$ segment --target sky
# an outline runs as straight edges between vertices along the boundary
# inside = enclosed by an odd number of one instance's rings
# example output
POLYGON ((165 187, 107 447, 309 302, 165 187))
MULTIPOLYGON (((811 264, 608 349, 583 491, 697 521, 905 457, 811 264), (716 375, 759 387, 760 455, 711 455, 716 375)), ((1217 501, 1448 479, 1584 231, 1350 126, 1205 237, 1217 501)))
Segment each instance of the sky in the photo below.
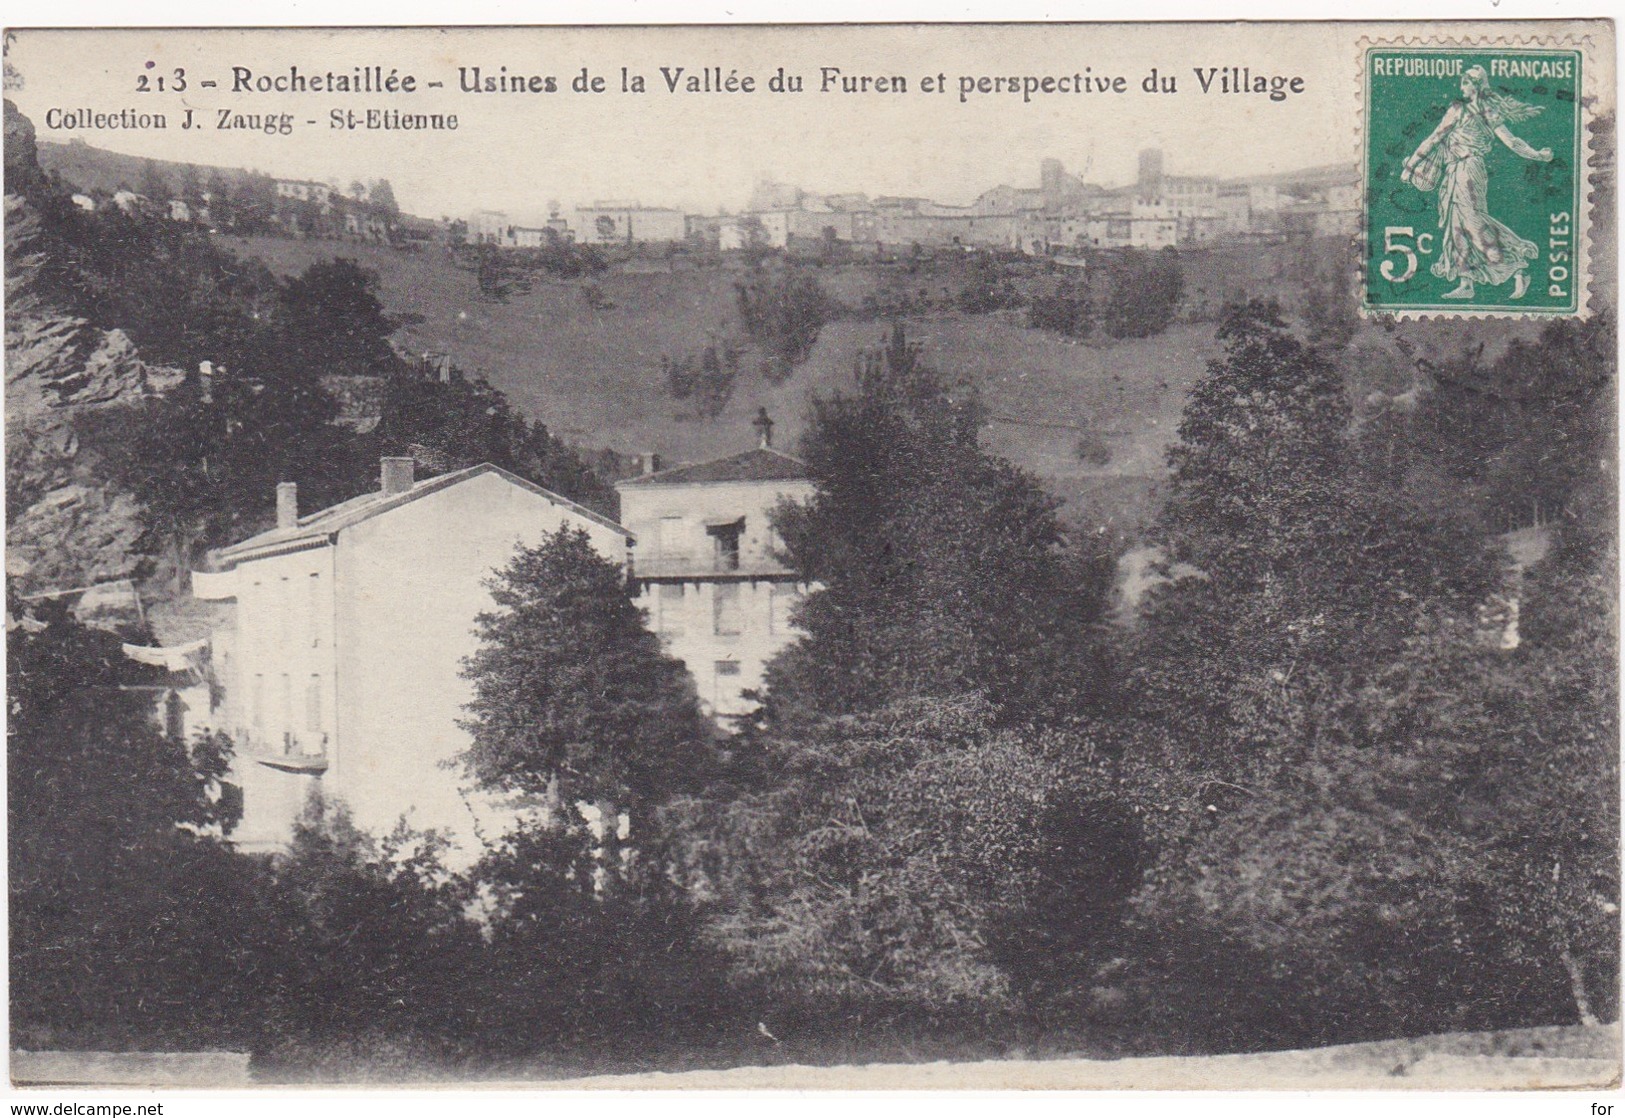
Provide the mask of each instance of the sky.
POLYGON ((1161 147, 1168 172, 1233 177, 1356 160, 1358 27, 1337 24, 1079 25, 1074 24, 345 30, 20 30, 6 59, 20 84, 7 92, 46 141, 79 140, 120 152, 349 184, 353 179, 388 178, 404 210, 432 217, 497 208, 518 217, 544 215, 550 200, 572 206, 610 198, 710 212, 743 206, 755 181, 769 179, 824 192, 919 195, 961 204, 996 184, 1037 185, 1039 160, 1052 156, 1089 180, 1112 186, 1132 181, 1140 148, 1161 147), (413 93, 232 92, 238 67, 260 79, 374 68, 417 79, 413 93), (456 114, 457 130, 409 131, 333 128, 334 110, 456 114), (555 93, 466 93, 459 80, 474 69, 556 79, 555 93), (1246 68, 1249 77, 1301 78, 1301 91, 1282 98, 1216 92, 1225 67, 1246 68), (168 130, 72 128, 74 110, 115 114, 125 109, 166 116, 168 130), (666 80, 681 67, 680 85, 711 68, 757 80, 755 92, 670 92, 666 80), (217 127, 220 112, 294 115, 291 135, 217 127), (902 77, 907 92, 821 90, 827 66, 846 77, 902 77), (1053 92, 961 91, 961 80, 1061 78, 1053 92), (781 69, 805 82, 801 93, 773 93, 765 84, 781 69), (602 94, 571 89, 583 69, 605 81, 602 94), (1177 84, 1174 93, 1145 93, 1151 70, 1177 84), (1122 78, 1123 92, 1073 91, 1094 81, 1122 78), (622 68, 646 79, 645 93, 622 92, 622 68), (1195 71, 1215 69, 1214 92, 1203 93, 1195 71), (137 89, 141 77, 170 79, 165 91, 137 89), (921 80, 941 75, 947 89, 926 91, 921 80), (175 69, 185 70, 186 90, 172 89, 175 69), (178 127, 189 107, 196 127, 178 127))

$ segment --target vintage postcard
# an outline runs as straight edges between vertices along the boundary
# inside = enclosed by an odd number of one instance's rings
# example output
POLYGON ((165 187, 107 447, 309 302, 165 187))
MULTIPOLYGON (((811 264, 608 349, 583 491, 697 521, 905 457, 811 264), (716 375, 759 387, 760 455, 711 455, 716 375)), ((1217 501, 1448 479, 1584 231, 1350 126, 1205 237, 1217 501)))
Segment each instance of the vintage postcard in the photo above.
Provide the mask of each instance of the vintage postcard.
POLYGON ((5 360, 10 1081, 31 1097, 70 1087, 514 1086, 540 1088, 1615 1089, 1620 1073, 1615 27, 1578 20, 1379 23, 1023 23, 509 27, 9 29, 5 35, 5 360))

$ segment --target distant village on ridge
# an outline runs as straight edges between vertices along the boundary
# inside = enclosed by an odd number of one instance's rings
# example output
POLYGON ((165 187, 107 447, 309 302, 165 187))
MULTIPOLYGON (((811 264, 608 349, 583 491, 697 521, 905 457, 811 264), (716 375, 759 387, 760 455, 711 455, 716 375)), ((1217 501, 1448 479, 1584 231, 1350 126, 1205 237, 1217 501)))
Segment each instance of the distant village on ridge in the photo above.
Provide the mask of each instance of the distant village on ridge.
MULTIPOLYGON (((74 196, 80 206, 144 207, 174 220, 231 229, 242 220, 237 211, 253 210, 286 235, 391 243, 434 238, 511 249, 543 248, 558 242, 598 246, 688 247, 697 251, 783 250, 792 257, 826 254, 836 245, 855 259, 920 248, 1009 251, 1037 257, 1062 257, 1082 249, 1186 247, 1291 236, 1352 235, 1357 230, 1359 194, 1356 168, 1338 165, 1232 180, 1169 173, 1162 149, 1141 150, 1136 182, 1111 188, 1087 182, 1053 157, 1040 161, 1038 186, 994 185, 968 205, 948 205, 925 197, 819 192, 791 184, 761 180, 737 213, 708 214, 626 200, 597 200, 573 208, 549 201, 546 220, 538 225, 493 208, 431 221, 402 214, 387 183, 382 194, 359 181, 347 190, 334 183, 217 170, 207 181, 183 164, 175 183, 142 185, 145 161, 131 159, 126 178, 74 196), (223 212, 217 200, 224 190, 235 196, 223 212)), ((41 164, 48 169, 74 168, 81 142, 40 145, 41 164)), ((97 152, 98 161, 106 165, 110 153, 97 152)))

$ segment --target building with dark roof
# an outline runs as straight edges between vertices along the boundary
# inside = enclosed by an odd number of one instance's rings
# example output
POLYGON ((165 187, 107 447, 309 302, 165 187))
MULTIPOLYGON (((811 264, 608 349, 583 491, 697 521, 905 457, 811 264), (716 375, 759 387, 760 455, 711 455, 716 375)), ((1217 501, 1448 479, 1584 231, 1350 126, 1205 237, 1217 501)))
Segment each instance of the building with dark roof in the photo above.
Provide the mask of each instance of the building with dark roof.
POLYGON ((807 500, 815 490, 805 463, 771 447, 772 423, 763 412, 757 417, 758 447, 716 460, 652 471, 618 483, 622 521, 638 539, 632 571, 639 601, 670 654, 686 662, 704 705, 724 725, 754 708, 744 692, 761 688, 764 665, 797 635, 790 616, 808 587, 783 561, 770 516, 779 502, 807 500))
POLYGON ((475 616, 493 605, 485 580, 509 564, 519 546, 533 546, 564 525, 582 529, 605 558, 626 563, 631 535, 612 521, 490 463, 419 481, 411 458, 384 458, 375 491, 303 516, 292 483, 278 486, 277 526, 212 554, 212 569, 192 575, 196 598, 234 602, 229 621, 213 634, 214 666, 226 698, 218 724, 232 734, 238 750, 233 778, 243 789, 245 815, 234 837, 245 850, 271 850, 285 844, 312 791, 346 804, 357 824, 376 834, 389 833, 403 816, 415 829, 438 829, 452 838, 452 861, 467 863, 482 853, 481 836, 496 837, 511 819, 511 805, 470 788, 454 761, 470 744, 459 724, 472 691, 461 675, 463 659, 476 650, 475 616))

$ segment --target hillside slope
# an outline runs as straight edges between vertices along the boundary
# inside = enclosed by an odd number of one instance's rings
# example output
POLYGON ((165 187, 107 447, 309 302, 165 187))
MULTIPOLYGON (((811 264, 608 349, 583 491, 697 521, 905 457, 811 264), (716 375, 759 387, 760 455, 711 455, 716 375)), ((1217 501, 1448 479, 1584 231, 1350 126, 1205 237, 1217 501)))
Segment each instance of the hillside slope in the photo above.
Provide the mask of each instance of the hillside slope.
MULTIPOLYGON (((753 436, 748 422, 763 405, 776 420, 780 444, 793 447, 806 415, 809 395, 848 389, 858 354, 880 343, 886 325, 845 318, 825 327, 810 358, 785 384, 770 384, 759 375, 759 356, 748 348, 736 394, 718 419, 696 421, 665 393, 660 358, 694 353, 716 336, 742 337, 733 288, 741 273, 727 269, 613 270, 590 281, 602 296, 597 310, 588 303, 582 281, 544 283, 504 304, 480 299, 474 278, 434 250, 412 254, 381 247, 284 240, 229 238, 225 244, 286 274, 333 255, 349 255, 381 275, 382 299, 392 313, 422 317, 396 335, 402 350, 448 352, 466 370, 484 374, 523 410, 575 445, 629 452, 653 451, 669 462, 731 453, 753 436)), ((967 376, 980 386, 991 413, 1006 420, 989 425, 988 446, 1050 481, 1074 519, 1095 521, 1111 508, 1132 523, 1161 469, 1162 450, 1176 425, 1185 390, 1214 350, 1211 326, 1181 326, 1156 339, 1110 345, 1078 344, 1026 327, 1020 311, 979 317, 947 312, 906 320, 910 337, 926 343, 928 358, 953 377, 967 376), (1083 464, 1074 451, 1083 428, 1103 436, 1112 449, 1111 461, 1099 468, 1083 464)), ((844 296, 865 283, 862 268, 821 273, 821 281, 844 296)))
MULTIPOLYGON (((383 303, 394 314, 421 316, 395 336, 402 350, 448 352, 462 368, 488 376, 523 411, 581 448, 657 453, 669 463, 732 453, 753 436, 748 422, 763 405, 776 420, 781 445, 793 447, 804 423, 809 396, 847 389, 859 353, 880 343, 886 324, 849 318, 826 325, 809 359, 782 385, 762 380, 758 356, 747 347, 740 381, 728 407, 715 420, 694 420, 664 390, 659 360, 697 352, 714 337, 742 338, 733 289, 741 270, 690 267, 681 258, 613 269, 589 281, 544 282, 504 304, 483 300, 471 273, 458 269, 441 249, 405 252, 387 247, 262 238, 226 238, 224 244, 287 275, 334 255, 350 256, 380 274, 383 303), (588 284, 602 296, 589 303, 588 284)), ((926 344, 928 358, 952 378, 967 376, 979 386, 994 420, 986 433, 987 446, 1047 480, 1073 524, 1106 527, 1121 540, 1131 540, 1153 504, 1167 445, 1174 438, 1186 392, 1218 349, 1210 323, 1181 324, 1150 340, 1074 342, 1027 327, 1021 310, 977 316, 948 311, 906 320, 909 336, 926 344), (1084 433, 1105 441, 1112 454, 1103 467, 1084 463, 1075 451, 1084 433)), ((1227 275, 1254 296, 1300 299, 1293 278, 1305 259, 1336 260, 1336 246, 1321 242, 1193 256, 1187 268, 1198 287, 1217 286, 1211 275, 1227 275)), ((1357 364, 1397 393, 1409 385, 1414 357, 1448 358, 1460 343, 1449 323, 1418 322, 1395 328, 1364 324, 1354 343, 1357 364)), ((819 270, 818 280, 850 306, 877 283, 876 266, 852 265, 819 270)), ((1530 324, 1496 322, 1478 330, 1492 356, 1509 338, 1533 334, 1530 324)), ((912 282, 934 291, 948 279, 924 273, 912 282)))

